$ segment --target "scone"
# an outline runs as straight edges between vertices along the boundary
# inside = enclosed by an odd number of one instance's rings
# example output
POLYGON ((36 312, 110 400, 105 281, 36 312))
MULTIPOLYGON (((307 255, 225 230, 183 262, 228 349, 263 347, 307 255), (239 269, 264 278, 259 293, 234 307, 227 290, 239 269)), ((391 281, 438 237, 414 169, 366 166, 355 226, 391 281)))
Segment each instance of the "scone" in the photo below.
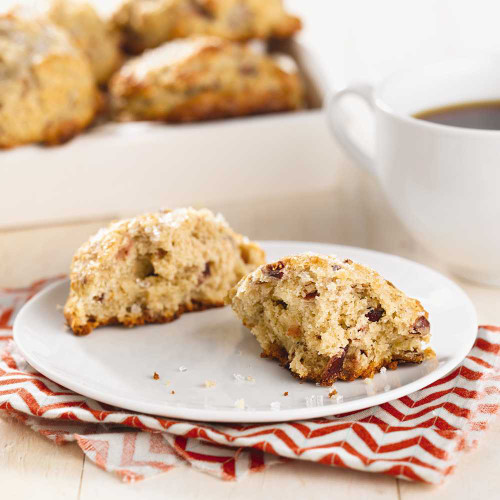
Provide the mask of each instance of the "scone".
POLYGON ((71 271, 71 288, 64 310, 67 323, 76 335, 89 334, 95 327, 111 324, 136 325, 167 322, 175 319, 184 312, 222 306, 228 290, 244 276, 265 261, 265 254, 259 246, 233 231, 220 215, 216 216, 206 209, 198 210, 187 208, 148 214, 114 223, 100 231, 79 249, 73 259, 71 271))
POLYGON ((160 120, 170 122, 184 122, 296 109, 301 107, 303 102, 303 88, 293 60, 275 58, 259 52, 250 47, 214 37, 195 37, 172 41, 149 51, 125 64, 110 82, 111 103, 117 120, 160 120))
POLYGON ((334 257, 311 254, 289 256, 277 262, 260 267, 240 281, 231 291, 227 300, 237 315, 252 332, 262 347, 262 356, 276 358, 297 377, 329 386, 336 380, 353 380, 359 377, 371 377, 382 367, 395 368, 398 363, 419 363, 434 353, 424 345, 430 341, 430 326, 427 313, 419 301, 408 297, 374 271, 348 260, 341 261, 334 257))
POLYGON ((48 0, 47 14, 53 22, 69 32, 78 46, 82 49, 89 59, 94 76, 99 84, 105 84, 113 72, 117 70, 122 61, 122 55, 119 47, 120 41, 119 33, 112 27, 111 23, 105 21, 90 3, 84 0, 48 0))
POLYGON ((66 141, 90 124, 97 110, 98 104, 98 96, 95 81, 87 58, 62 29, 50 23, 10 13, 0 16, 0 148, 7 148, 33 142, 42 142, 48 144, 57 144, 66 141))
POLYGON ((114 16, 115 23, 123 34, 123 45, 129 52, 139 53, 148 48, 153 48, 171 39, 196 35, 211 35, 239 41, 255 38, 266 39, 271 37, 280 38, 290 37, 301 28, 301 21, 296 17, 288 14, 284 9, 282 0, 125 0, 114 16))

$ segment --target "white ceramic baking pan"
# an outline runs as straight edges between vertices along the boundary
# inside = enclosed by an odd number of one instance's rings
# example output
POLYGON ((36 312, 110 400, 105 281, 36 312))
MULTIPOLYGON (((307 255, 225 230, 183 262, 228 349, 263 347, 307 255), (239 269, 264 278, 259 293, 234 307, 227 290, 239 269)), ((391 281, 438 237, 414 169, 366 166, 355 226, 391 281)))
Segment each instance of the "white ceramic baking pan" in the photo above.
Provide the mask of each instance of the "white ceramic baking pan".
POLYGON ((101 217, 114 217, 162 207, 189 205, 197 206, 279 196, 324 189, 334 182, 335 173, 332 164, 342 154, 332 139, 327 128, 322 105, 326 92, 322 71, 309 49, 294 40, 280 47, 294 57, 307 84, 309 108, 298 112, 282 113, 183 125, 169 125, 157 123, 113 123, 95 127, 64 145, 56 147, 28 146, 0 152, 0 181, 2 186, 0 200, 0 227, 19 227, 45 223, 55 223, 101 217))

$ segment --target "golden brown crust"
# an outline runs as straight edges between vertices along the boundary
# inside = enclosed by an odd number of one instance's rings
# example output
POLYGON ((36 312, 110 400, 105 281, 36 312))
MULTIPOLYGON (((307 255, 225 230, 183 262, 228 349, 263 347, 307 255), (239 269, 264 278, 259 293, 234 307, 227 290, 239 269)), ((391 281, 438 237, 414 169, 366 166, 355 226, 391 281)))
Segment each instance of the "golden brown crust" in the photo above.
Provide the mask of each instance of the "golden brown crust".
POLYGON ((179 122, 188 122, 217 119, 290 110, 291 108, 288 97, 284 94, 270 92, 264 93, 253 93, 250 91, 246 93, 238 95, 226 95, 208 92, 197 96, 193 98, 181 105, 174 108, 165 120, 172 123, 179 122))
POLYGON ((261 353, 261 358, 268 358, 277 360, 281 366, 289 370, 292 375, 301 380, 318 383, 322 386, 331 386, 336 380, 349 381, 353 381, 359 378, 371 378, 384 367, 391 370, 395 370, 399 364, 404 364, 409 363, 420 364, 425 360, 434 357, 435 353, 430 348, 423 353, 413 353, 406 358, 402 356, 396 359, 390 358, 378 363, 372 363, 365 369, 358 371, 352 368, 341 367, 340 371, 335 374, 330 374, 323 372, 320 376, 316 376, 309 374, 304 377, 290 370, 288 355, 287 350, 276 344, 272 344, 269 348, 261 353))
POLYGON ((30 143, 59 144, 68 140, 87 127, 93 120, 98 108, 98 93, 88 60, 65 31, 45 19, 32 18, 21 13, 11 13, 0 16, 0 89, 0 148, 7 148, 30 143))
POLYGON ((50 146, 54 146, 66 143, 76 136, 80 132, 81 128, 80 125, 73 121, 65 121, 67 122, 58 123, 53 126, 50 126, 46 128, 45 136, 43 142, 44 145, 50 146))
POLYGON ((295 16, 289 15, 284 18, 282 22, 276 25, 272 33, 272 38, 283 39, 290 38, 302 29, 302 24, 301 19, 295 16))
POLYGON ((146 311, 140 316, 119 321, 116 317, 110 319, 104 322, 94 321, 90 321, 83 325, 76 323, 74 316, 68 312, 64 314, 68 327, 78 336, 82 336, 87 335, 92 332, 95 328, 104 326, 121 325, 127 327, 141 326, 147 324, 157 324, 168 323, 176 320, 183 314, 187 312, 197 312, 224 306, 224 302, 213 302, 213 303, 197 301, 191 302, 193 303, 181 305, 177 311, 173 314, 168 316, 155 314, 153 315, 146 311))
POLYGON ((156 47, 169 40, 197 35, 208 35, 241 42, 252 39, 289 38, 301 29, 302 25, 300 19, 287 13, 284 8, 282 0, 158 0, 154 2, 143 0, 125 0, 114 16, 114 23, 121 32, 122 38, 122 47, 129 53, 138 54, 149 48, 156 47))
POLYGON ((303 106, 303 87, 292 61, 274 58, 257 52, 246 46, 212 37, 194 37, 168 43, 128 62, 113 78, 110 85, 112 107, 118 120, 147 120, 173 122, 188 122, 299 109, 303 106))
MULTIPOLYGON (((178 38, 186 38, 195 34, 202 35, 220 36, 228 40, 239 42, 246 42, 253 39, 262 40, 266 40, 272 38, 280 40, 290 38, 302 29, 302 21, 296 16, 287 15, 270 29, 263 32, 259 30, 249 31, 245 33, 228 31, 222 32, 212 28, 208 25, 204 28, 196 30, 190 24, 191 19, 177 19, 173 25, 167 40, 178 38)), ((133 55, 141 52, 148 48, 137 33, 132 33, 130 39, 125 38, 125 46, 133 55)))

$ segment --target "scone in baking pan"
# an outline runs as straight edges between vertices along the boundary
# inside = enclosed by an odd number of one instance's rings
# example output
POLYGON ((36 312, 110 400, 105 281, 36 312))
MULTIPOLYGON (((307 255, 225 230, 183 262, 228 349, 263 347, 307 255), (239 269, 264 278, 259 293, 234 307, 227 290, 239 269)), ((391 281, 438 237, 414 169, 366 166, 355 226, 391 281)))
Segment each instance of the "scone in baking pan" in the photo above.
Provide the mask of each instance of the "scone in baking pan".
POLYGON ((287 53, 293 57, 306 84, 308 108, 298 111, 179 125, 147 122, 111 123, 95 127, 64 145, 51 148, 40 146, 27 146, 0 152, 3 194, 0 200, 0 227, 8 227, 102 217, 113 217, 165 206, 198 205, 271 197, 315 190, 332 184, 335 177, 333 165, 342 154, 329 135, 322 109, 323 98, 326 92, 321 70, 309 49, 296 40, 290 40, 277 47, 277 51, 287 53))

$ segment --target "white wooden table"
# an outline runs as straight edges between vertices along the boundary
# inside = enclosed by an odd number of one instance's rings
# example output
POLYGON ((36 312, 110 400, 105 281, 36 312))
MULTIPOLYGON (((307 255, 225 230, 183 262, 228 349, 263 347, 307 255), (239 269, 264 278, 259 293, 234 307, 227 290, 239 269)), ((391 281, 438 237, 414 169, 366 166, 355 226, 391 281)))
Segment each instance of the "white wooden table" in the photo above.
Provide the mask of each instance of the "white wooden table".
MULTIPOLYGON (((185 467, 176 469, 156 478, 132 485, 123 484, 113 475, 102 471, 85 458, 77 446, 72 444, 59 447, 20 424, 0 419, 0 498, 74 499, 119 498, 149 498, 202 499, 221 498, 243 499, 256 498, 369 498, 398 499, 425 498, 439 493, 441 500, 463 498, 498 498, 500 487, 498 468, 500 457, 500 420, 493 424, 478 450, 463 457, 454 476, 439 488, 409 483, 384 476, 356 472, 296 461, 274 467, 236 483, 228 483, 185 467)), ((425 253, 392 215, 375 181, 346 163, 339 165, 336 187, 325 192, 304 194, 286 199, 260 200, 250 205, 221 205, 210 208, 222 211, 236 229, 258 239, 293 239, 330 242, 367 247, 402 255, 443 270, 443 266, 425 253)), ((67 272, 72 252, 106 221, 96 221, 66 225, 0 232, 0 286, 21 286, 41 277, 67 272)), ((477 308, 481 323, 500 324, 500 290, 459 282, 470 295, 477 308)))

